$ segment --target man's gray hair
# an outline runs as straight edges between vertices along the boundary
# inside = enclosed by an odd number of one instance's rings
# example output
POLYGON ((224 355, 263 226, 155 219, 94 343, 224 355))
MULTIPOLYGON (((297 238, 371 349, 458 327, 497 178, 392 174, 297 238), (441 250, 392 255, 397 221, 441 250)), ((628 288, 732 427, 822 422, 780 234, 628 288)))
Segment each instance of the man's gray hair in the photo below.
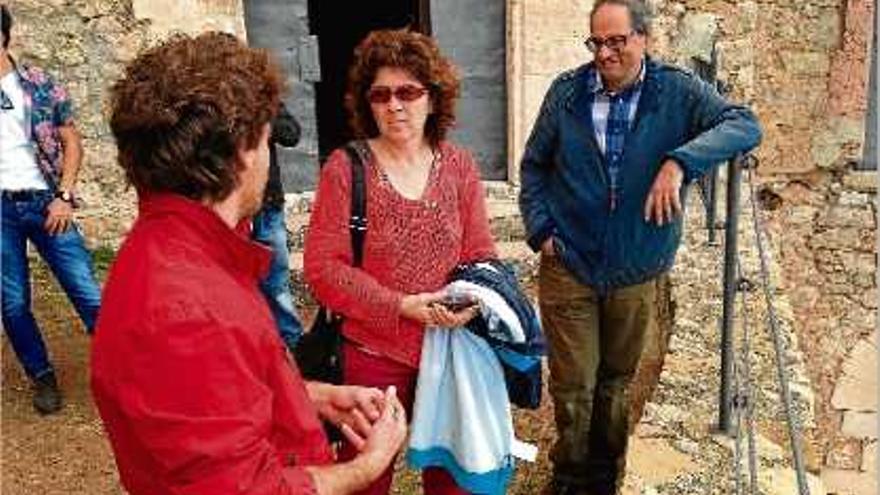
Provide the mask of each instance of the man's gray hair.
POLYGON ((618 5, 626 7, 630 15, 631 23, 633 30, 638 33, 644 35, 650 34, 651 27, 652 13, 650 8, 644 0, 596 0, 591 10, 590 14, 591 26, 593 17, 599 8, 604 5, 618 5))

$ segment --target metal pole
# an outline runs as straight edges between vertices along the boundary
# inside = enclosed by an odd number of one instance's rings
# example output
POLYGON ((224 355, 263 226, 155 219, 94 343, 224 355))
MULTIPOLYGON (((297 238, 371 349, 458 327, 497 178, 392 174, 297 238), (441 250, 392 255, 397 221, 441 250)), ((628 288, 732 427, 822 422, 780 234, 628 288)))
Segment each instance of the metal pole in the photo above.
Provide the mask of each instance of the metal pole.
POLYGON ((719 400, 719 407, 718 430, 729 435, 732 431, 732 419, 731 415, 732 401, 731 385, 733 374, 733 330, 737 274, 737 259, 738 219, 740 208, 740 185, 742 176, 740 156, 729 161, 728 167, 725 236, 724 276, 723 283, 723 309, 721 335, 721 382, 719 400))
POLYGON ((716 227, 717 211, 717 182, 719 166, 715 165, 709 172, 708 177, 707 203, 706 208, 706 227, 708 231, 708 241, 709 245, 716 245, 717 239, 716 227))
POLYGON ((780 392, 788 425, 788 430, 797 482, 799 495, 811 495, 806 475, 806 466, 801 445, 799 418, 794 410, 785 360, 785 349, 772 296, 773 291, 770 280, 768 256, 764 244, 764 236, 765 230, 762 226, 755 188, 753 171, 757 164, 755 157, 749 154, 750 163, 742 166, 749 169, 748 181, 749 189, 749 196, 752 212, 752 220, 756 243, 759 255, 764 296, 767 307, 767 317, 771 332, 776 358, 777 373, 780 384, 780 392))
MULTIPOLYGON (((708 232, 708 244, 713 246, 717 244, 717 231, 718 227, 717 222, 718 183, 719 166, 716 166, 711 169, 708 179, 707 203, 706 208, 706 220, 708 232)), ((712 81, 716 89, 723 97, 727 97, 730 91, 730 86, 723 81, 716 78, 713 73, 712 81)), ((713 46, 713 68, 717 68, 716 53, 713 46)))

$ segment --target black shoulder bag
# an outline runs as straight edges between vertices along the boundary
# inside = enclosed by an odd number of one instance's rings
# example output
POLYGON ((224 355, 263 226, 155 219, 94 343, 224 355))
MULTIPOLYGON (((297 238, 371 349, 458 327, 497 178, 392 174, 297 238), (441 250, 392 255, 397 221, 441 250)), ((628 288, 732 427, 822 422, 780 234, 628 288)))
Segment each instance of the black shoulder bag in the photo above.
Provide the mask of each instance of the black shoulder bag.
MULTIPOLYGON (((341 331, 343 316, 332 312, 323 305, 321 305, 309 332, 305 333, 294 348, 294 356, 301 374, 307 380, 336 384, 341 384, 343 377, 342 348, 343 338, 341 331)), ((343 148, 348 155, 351 163, 352 182, 351 209, 349 227, 353 257, 353 266, 358 267, 362 264, 364 240, 367 228, 366 209, 366 192, 364 163, 355 143, 349 143, 343 148)))

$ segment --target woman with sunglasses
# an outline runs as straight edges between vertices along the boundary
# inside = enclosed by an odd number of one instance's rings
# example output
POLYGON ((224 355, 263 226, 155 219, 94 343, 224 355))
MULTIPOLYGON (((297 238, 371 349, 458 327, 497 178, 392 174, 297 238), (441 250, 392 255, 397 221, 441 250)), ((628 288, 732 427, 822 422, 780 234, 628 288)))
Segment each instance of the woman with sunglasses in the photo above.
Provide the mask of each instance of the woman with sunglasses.
MULTIPOLYGON (((412 408, 424 331, 432 327, 458 328, 476 315, 475 307, 444 307, 446 296, 442 289, 451 270, 460 263, 497 257, 488 224, 483 190, 477 166, 470 153, 444 139, 454 122, 459 83, 454 67, 431 38, 417 33, 396 31, 374 31, 358 45, 349 75, 346 103, 357 140, 353 144, 363 159, 366 190, 367 230, 361 267, 354 267, 349 232, 349 209, 352 186, 350 162, 346 152, 337 149, 329 157, 322 170, 305 245, 305 276, 315 295, 329 309, 345 316, 343 355, 345 383, 384 387, 395 385, 409 415, 412 408)), ((426 494, 464 494, 447 471, 430 468, 422 473, 426 494)), ((391 468, 363 494, 388 494, 392 479, 391 468)), ((352 445, 344 445, 340 454, 343 461, 357 453, 352 445)))

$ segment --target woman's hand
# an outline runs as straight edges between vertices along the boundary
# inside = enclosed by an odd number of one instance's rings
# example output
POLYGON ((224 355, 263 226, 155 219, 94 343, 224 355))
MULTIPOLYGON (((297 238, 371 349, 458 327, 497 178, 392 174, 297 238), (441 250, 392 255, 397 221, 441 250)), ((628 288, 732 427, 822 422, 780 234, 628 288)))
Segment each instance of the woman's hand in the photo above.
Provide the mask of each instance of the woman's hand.
POLYGON ((400 313, 405 317, 417 321, 426 325, 435 325, 434 316, 434 312, 432 306, 445 298, 445 292, 441 291, 430 293, 422 293, 409 295, 405 295, 401 300, 400 307, 400 313))
POLYGON ((475 304, 457 311, 453 311, 439 303, 435 303, 431 305, 432 323, 433 326, 445 328, 453 328, 462 327, 479 313, 479 306, 475 304))
POLYGON ((400 311, 403 316, 420 322, 427 326, 446 328, 455 328, 463 326, 479 313, 479 306, 475 304, 457 311, 453 311, 441 304, 448 297, 444 290, 431 293, 423 293, 404 296, 401 302, 400 311))

